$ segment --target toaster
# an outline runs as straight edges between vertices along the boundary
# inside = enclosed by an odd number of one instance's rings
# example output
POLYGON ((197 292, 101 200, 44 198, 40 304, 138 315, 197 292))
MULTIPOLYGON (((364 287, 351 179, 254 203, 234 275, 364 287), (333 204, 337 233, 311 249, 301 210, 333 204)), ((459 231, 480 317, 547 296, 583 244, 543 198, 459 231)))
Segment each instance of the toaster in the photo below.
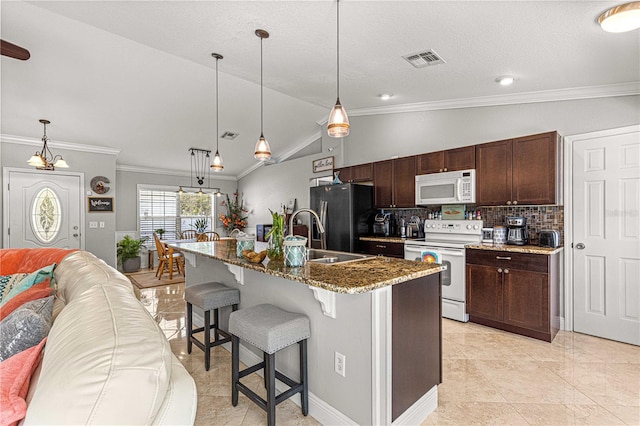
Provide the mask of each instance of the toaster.
POLYGON ((558 231, 554 230, 541 230, 539 236, 539 247, 546 247, 555 248, 559 246, 560 242, 560 235, 558 231))

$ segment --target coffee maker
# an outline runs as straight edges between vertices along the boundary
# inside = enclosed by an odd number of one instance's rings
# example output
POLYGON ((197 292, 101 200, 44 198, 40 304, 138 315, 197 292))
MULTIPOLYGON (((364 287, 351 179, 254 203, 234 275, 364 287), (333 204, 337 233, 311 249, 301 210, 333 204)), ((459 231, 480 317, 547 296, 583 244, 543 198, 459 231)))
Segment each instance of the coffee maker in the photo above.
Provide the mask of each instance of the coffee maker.
POLYGON ((528 242, 528 232, 526 228, 526 217, 511 216, 506 218, 508 230, 507 235, 507 244, 518 245, 526 245, 528 242))

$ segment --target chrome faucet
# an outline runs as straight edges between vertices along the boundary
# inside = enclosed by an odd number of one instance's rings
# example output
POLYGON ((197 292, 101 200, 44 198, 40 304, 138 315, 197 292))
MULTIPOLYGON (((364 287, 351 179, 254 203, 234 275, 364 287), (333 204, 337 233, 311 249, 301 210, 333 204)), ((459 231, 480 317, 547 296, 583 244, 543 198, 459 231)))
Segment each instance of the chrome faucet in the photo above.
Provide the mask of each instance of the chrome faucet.
MULTIPOLYGON (((294 221, 295 217, 300 213, 307 212, 315 218, 317 225, 319 234, 325 234, 325 230, 321 220, 317 213, 313 209, 303 208, 296 211, 291 215, 289 223, 289 235, 293 235, 293 231, 294 221)), ((311 236, 312 224, 309 225, 308 232, 308 240, 307 242, 310 248, 311 246, 311 236)), ((321 235, 321 249, 326 249, 326 240, 323 235, 321 235)))

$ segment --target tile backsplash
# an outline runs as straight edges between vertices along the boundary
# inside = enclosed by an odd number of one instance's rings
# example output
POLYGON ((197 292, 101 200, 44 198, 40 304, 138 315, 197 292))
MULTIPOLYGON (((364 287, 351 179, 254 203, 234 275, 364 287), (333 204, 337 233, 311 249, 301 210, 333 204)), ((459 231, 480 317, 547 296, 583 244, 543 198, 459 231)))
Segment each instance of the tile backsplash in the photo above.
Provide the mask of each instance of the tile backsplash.
MULTIPOLYGON (((537 245, 539 241, 538 237, 540 230, 557 230, 560 234, 560 244, 564 246, 564 207, 557 205, 545 205, 541 206, 520 206, 516 207, 510 206, 488 207, 482 207, 468 206, 468 210, 476 211, 480 210, 485 227, 493 227, 499 225, 506 226, 506 217, 511 216, 522 216, 527 218, 527 228, 529 235, 529 242, 533 245, 537 245)), ((417 216, 423 219, 427 217, 429 211, 440 211, 440 206, 431 208, 401 209, 387 210, 395 214, 397 219, 403 218, 408 221, 411 216, 417 216)))

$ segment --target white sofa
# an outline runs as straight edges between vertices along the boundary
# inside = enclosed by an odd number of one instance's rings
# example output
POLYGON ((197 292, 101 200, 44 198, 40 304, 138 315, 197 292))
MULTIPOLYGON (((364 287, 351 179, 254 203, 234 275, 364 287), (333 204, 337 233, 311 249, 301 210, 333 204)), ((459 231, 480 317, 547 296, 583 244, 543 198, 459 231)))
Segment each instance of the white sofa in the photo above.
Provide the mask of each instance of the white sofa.
POLYGON ((195 418, 197 399, 195 382, 172 352, 166 337, 153 319, 136 298, 130 281, 122 274, 88 252, 78 251, 64 257, 53 273, 58 287, 54 311, 55 319, 49 334, 41 364, 32 379, 27 398, 28 408, 24 424, 87 424, 168 425, 193 424, 195 418))

